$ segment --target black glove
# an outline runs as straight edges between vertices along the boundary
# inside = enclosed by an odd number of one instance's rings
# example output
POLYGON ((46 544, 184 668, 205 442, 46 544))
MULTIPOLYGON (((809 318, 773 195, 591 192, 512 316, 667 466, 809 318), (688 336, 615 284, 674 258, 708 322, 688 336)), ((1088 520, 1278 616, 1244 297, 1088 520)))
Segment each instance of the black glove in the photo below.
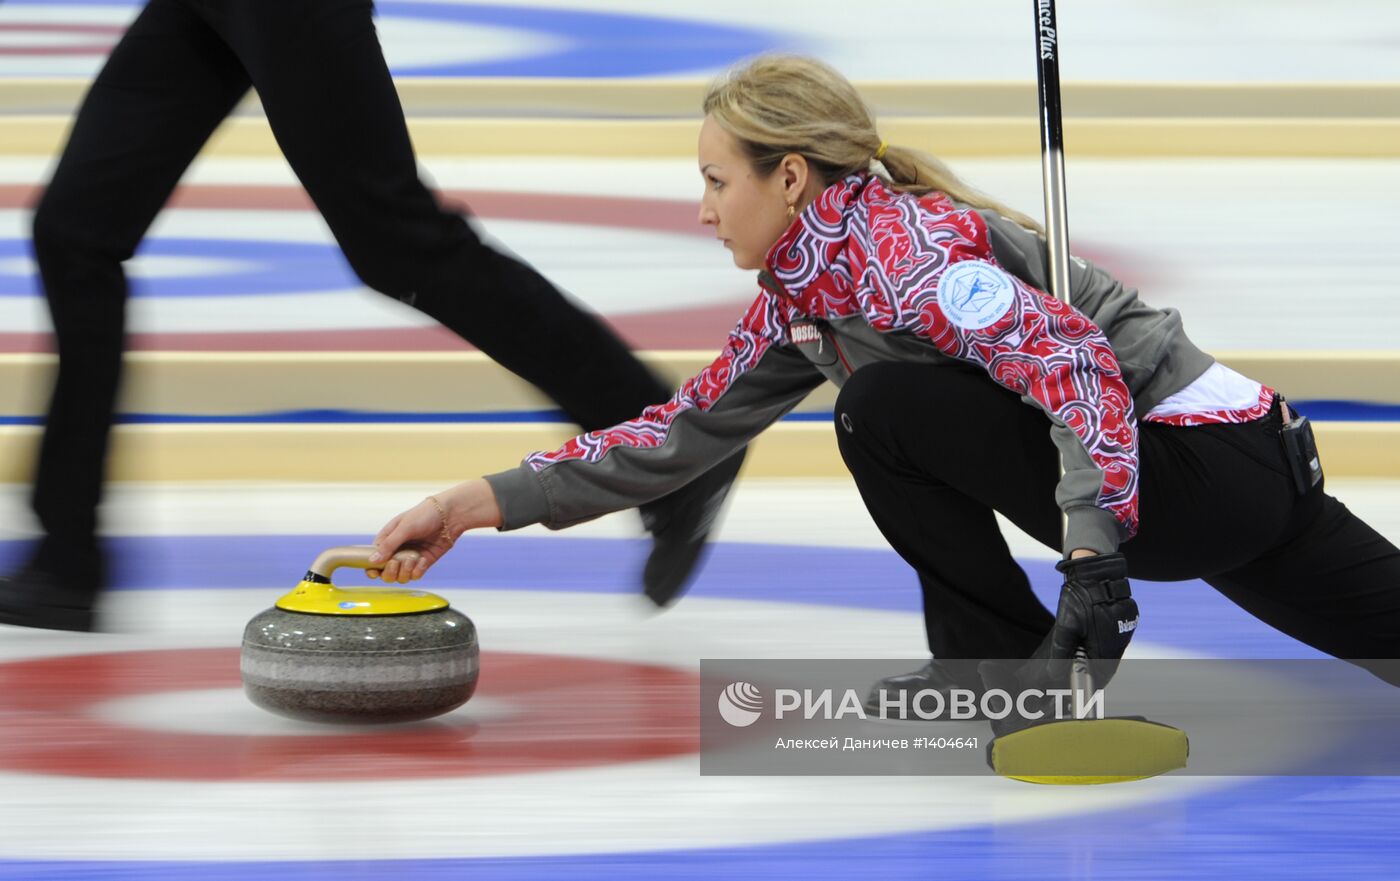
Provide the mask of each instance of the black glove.
MULTIPOLYGON (((1089 668, 1096 689, 1104 687, 1113 676, 1137 626, 1140 612, 1130 593, 1125 556, 1117 553, 1062 561, 1055 566, 1065 577, 1052 630, 1027 662, 1018 666, 992 661, 980 663, 979 671, 988 689, 1002 689, 1014 697, 1027 689, 1064 689, 1070 686, 1071 669, 1079 647, 1083 647, 1090 661, 1089 668)), ((1034 721, 1020 718, 1016 712, 992 725, 998 736, 1041 722, 1055 721, 1049 698, 1027 705, 1045 714, 1034 721)))
POLYGON ((1138 625, 1139 611, 1128 584, 1126 559, 1120 552, 1061 561, 1055 568, 1065 575, 1049 646, 1051 660, 1072 659, 1082 645, 1091 660, 1117 660, 1122 657, 1138 625))

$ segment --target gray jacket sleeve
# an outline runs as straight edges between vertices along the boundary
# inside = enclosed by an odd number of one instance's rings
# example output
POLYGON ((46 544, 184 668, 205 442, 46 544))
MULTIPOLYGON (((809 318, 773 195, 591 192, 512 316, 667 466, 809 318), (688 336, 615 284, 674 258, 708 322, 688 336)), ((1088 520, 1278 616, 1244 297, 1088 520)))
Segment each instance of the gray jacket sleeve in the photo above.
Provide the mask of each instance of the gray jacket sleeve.
POLYGON ((1072 317, 1047 309, 1044 245, 1038 236, 988 210, 975 209, 987 226, 994 258, 1030 292, 1020 300, 1020 308, 1042 314, 1041 332, 1032 341, 1024 332, 1029 325, 1014 323, 1003 331, 983 330, 975 339, 993 354, 981 356, 995 379, 1022 394, 1023 401, 1044 411, 1050 419, 1050 435, 1060 454, 1063 471, 1055 492, 1056 502, 1066 515, 1065 554, 1081 547, 1108 554, 1133 533, 1137 523, 1137 429, 1131 391, 1108 335, 1081 304, 1125 289, 1105 273, 1077 260, 1071 265, 1071 305, 1088 327, 1077 327, 1072 317))
POLYGON ((736 328, 720 356, 682 386, 669 401, 646 409, 639 417, 609 429, 579 435, 556 451, 529 455, 518 468, 487 476, 503 515, 502 529, 514 529, 538 522, 557 530, 615 511, 637 506, 679 489, 733 453, 788 412, 825 379, 789 340, 769 293, 763 293, 736 328))
MULTIPOLYGON (((1133 399, 1135 415, 1141 417, 1170 395, 1188 386, 1209 368, 1215 359, 1195 346, 1186 335, 1180 314, 1174 309, 1153 307, 1143 302, 1136 291, 1093 263, 1074 257, 1070 265, 1070 304, 1104 331, 1133 399)), ((1051 433, 1063 456, 1066 472, 1056 497, 1068 517, 1067 549, 1086 547, 1102 552, 1113 550, 1123 536, 1109 513, 1074 501, 1086 498, 1093 489, 1093 477, 1087 469, 1088 456, 1063 423, 1055 420, 1051 433)), ((1046 242, 1041 236, 992 211, 977 209, 989 227, 992 248, 999 264, 1032 286, 1045 291, 1048 277, 1046 242)))
MULTIPOLYGON (((1180 314, 1176 309, 1154 307, 1143 302, 1136 289, 1126 286, 1107 271, 1089 261, 1073 257, 1070 266, 1071 305, 1101 328, 1107 337, 1134 399, 1136 413, 1145 414, 1162 400, 1188 386, 1213 364, 1215 359, 1195 346, 1186 335, 1180 314)), ((999 264, 1029 284, 1041 290, 1048 290, 1047 248, 1044 238, 995 213, 981 208, 977 210, 989 227, 993 250, 999 264)))

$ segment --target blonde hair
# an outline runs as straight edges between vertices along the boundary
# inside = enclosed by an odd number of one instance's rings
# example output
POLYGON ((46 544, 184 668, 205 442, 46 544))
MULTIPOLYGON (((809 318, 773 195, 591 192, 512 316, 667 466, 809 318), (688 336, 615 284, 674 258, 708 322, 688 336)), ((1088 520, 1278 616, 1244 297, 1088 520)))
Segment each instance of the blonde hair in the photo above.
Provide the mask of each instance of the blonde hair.
MULTIPOLYGON (((728 72, 712 85, 704 100, 703 111, 738 141, 759 174, 770 175, 788 154, 797 153, 806 158, 826 185, 861 171, 879 170, 875 157, 883 144, 870 109, 847 78, 823 62, 800 56, 764 55, 728 72)), ((928 153, 889 144, 879 162, 887 172, 893 189, 920 196, 936 190, 959 202, 977 208, 989 209, 1025 227, 1044 232, 1039 222, 981 193, 958 178, 943 162, 928 153)))

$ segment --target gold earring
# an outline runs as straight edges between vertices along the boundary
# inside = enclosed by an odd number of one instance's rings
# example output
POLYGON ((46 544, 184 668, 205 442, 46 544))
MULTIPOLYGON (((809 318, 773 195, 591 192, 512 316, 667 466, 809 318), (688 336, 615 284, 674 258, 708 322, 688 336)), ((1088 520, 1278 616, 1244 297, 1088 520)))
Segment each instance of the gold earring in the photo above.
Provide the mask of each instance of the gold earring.
POLYGON ((795 217, 796 211, 795 205, 789 204, 787 207, 787 216, 790 220, 795 217))

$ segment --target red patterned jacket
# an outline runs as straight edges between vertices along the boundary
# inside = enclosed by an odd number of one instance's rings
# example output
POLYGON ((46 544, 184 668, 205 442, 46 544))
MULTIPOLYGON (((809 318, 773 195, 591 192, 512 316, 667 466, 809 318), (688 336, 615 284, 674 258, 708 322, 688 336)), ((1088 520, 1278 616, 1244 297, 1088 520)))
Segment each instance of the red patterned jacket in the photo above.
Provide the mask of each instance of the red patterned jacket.
MULTIPOLYGON (((970 362, 1047 414, 1065 468, 1057 496, 1068 519, 1067 547, 1109 552, 1137 530, 1137 416, 1187 389, 1211 368, 1214 360, 1188 342, 1175 311, 1151 309, 1104 271, 1076 258, 1071 272, 1072 308, 1044 293, 1044 244, 1038 237, 992 212, 960 208, 938 192, 920 198, 895 192, 879 178, 860 173, 831 186, 806 208, 770 251, 760 280, 763 290, 733 331, 723 352, 667 401, 612 429, 580 435, 556 451, 530 454, 517 469, 489 476, 509 529, 537 522, 559 528, 666 495, 723 459, 797 405, 810 391, 828 379, 840 385, 860 366, 876 361, 970 362)), ((1185 422, 1247 421, 1265 413, 1271 393, 1264 389, 1252 409, 1196 409, 1185 422)))

